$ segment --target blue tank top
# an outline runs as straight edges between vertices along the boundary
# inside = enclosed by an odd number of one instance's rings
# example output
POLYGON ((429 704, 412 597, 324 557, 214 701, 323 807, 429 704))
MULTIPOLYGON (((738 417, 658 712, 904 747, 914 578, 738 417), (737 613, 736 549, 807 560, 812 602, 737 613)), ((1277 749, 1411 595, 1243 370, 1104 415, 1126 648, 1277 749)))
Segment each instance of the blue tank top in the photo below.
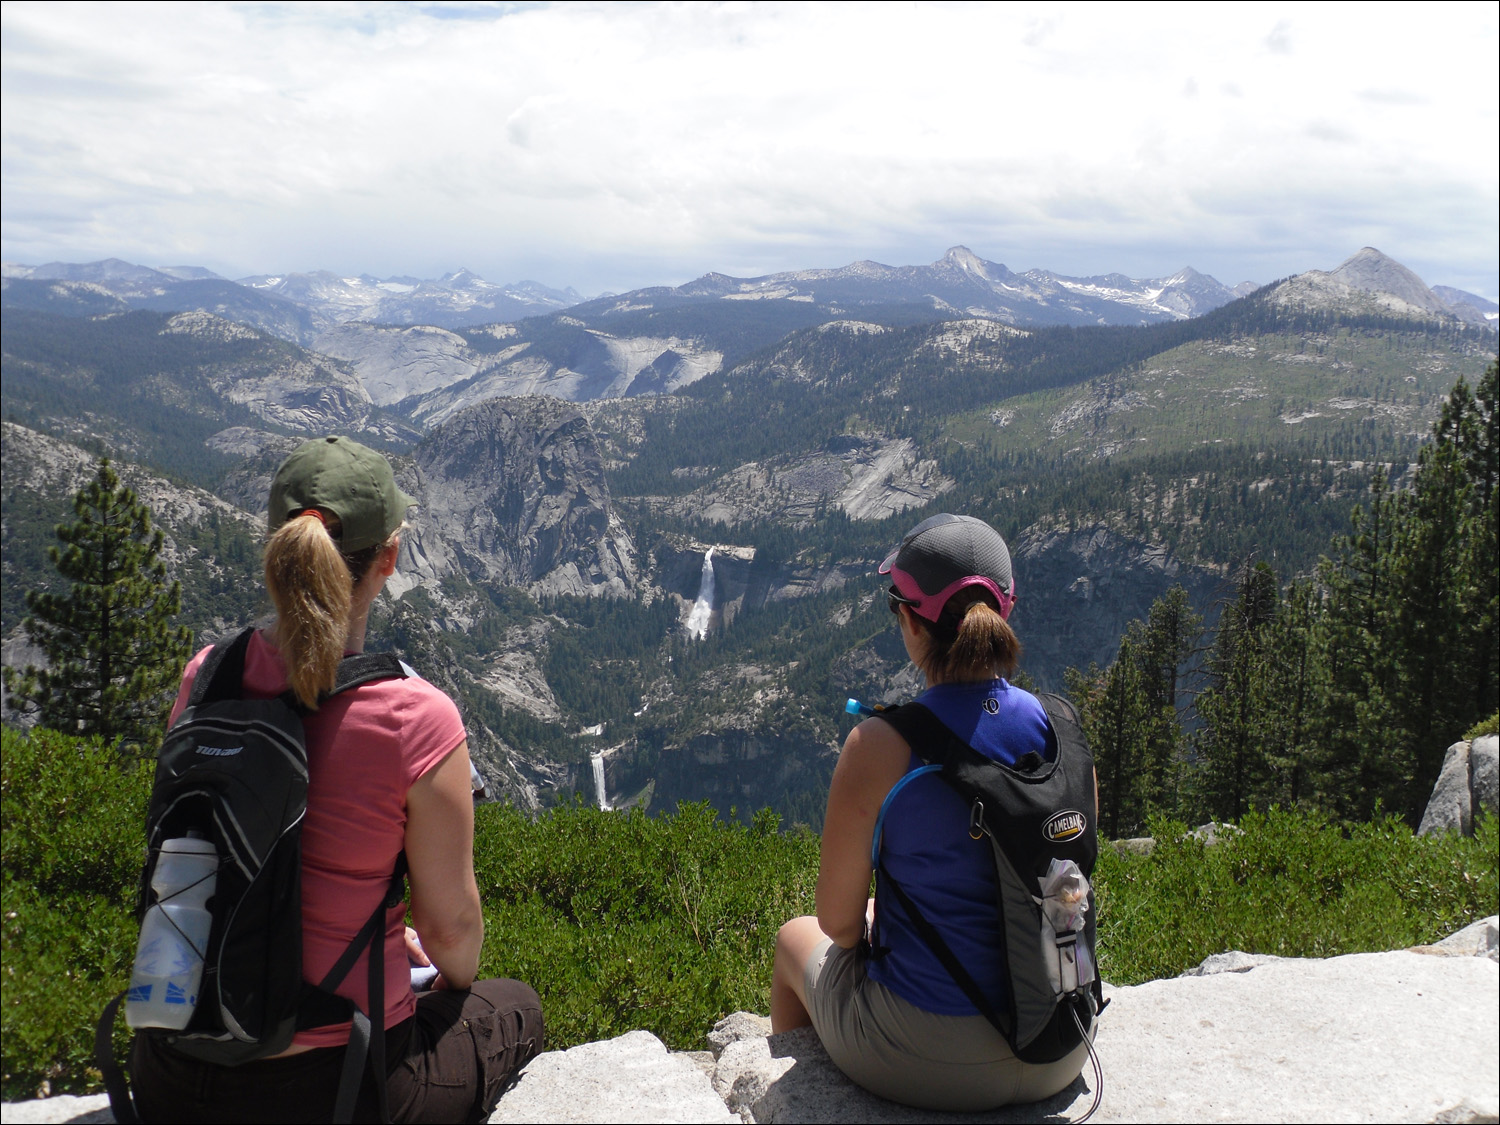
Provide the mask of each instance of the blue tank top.
MULTIPOLYGON (((926 764, 913 752, 906 777, 893 788, 882 811, 879 845, 887 870, 937 930, 992 1004, 1002 1011, 1007 1001, 1002 980, 1000 925, 996 907, 997 888, 990 842, 969 837, 969 810, 963 799, 935 772, 912 776, 926 764)), ((1035 696, 998 679, 986 682, 938 684, 918 697, 952 732, 982 754, 1011 766, 1030 752, 1051 761, 1057 749, 1042 706, 1035 696)), ((868 975, 914 1006, 936 1014, 966 1016, 979 1014, 935 955, 930 951, 893 895, 883 892, 877 880, 878 943, 889 952, 870 961, 868 975)))

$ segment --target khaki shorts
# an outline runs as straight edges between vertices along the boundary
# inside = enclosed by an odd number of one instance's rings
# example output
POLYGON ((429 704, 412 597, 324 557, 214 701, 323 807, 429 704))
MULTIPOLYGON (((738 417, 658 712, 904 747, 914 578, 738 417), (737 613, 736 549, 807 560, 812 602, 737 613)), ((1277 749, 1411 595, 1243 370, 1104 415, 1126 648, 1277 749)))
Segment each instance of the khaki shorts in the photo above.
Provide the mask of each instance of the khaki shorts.
POLYGON ((837 1066, 861 1087, 892 1101, 923 1109, 970 1112, 1047 1099, 1063 1090, 1079 1075, 1089 1055, 1083 1043, 1057 1063, 1031 1064, 1017 1060, 999 1033, 981 1016, 950 1016, 931 1013, 915 1007, 866 975, 864 957, 855 949, 844 949, 825 938, 812 953, 804 969, 807 1007, 823 1045, 837 1066))

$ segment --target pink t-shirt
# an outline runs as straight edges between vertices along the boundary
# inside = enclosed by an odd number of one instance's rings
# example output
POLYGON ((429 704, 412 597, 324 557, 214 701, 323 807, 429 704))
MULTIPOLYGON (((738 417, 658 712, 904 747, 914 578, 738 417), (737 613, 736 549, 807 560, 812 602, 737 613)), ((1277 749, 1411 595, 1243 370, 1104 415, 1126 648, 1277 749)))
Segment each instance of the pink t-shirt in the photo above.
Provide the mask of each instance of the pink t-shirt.
MULTIPOLYGON (((404 846, 407 792, 416 780, 445 759, 466 737, 456 706, 442 691, 420 678, 380 680, 335 696, 304 719, 310 777, 307 812, 302 832, 303 975, 314 984, 325 976, 386 893, 397 856, 404 846)), ((412 1016, 416 1008, 404 944, 404 905, 387 912, 385 960, 385 1027, 412 1016)), ((272 699, 288 689, 287 671, 278 651, 257 630, 248 646, 243 684, 245 698, 272 699)), ((336 991, 368 1011, 367 953, 361 955, 336 991)), ((298 1032, 293 1043, 316 1048, 347 1043, 349 1023, 298 1032)), ((210 650, 205 648, 188 663, 171 717, 173 723, 186 705, 196 673, 210 650)))

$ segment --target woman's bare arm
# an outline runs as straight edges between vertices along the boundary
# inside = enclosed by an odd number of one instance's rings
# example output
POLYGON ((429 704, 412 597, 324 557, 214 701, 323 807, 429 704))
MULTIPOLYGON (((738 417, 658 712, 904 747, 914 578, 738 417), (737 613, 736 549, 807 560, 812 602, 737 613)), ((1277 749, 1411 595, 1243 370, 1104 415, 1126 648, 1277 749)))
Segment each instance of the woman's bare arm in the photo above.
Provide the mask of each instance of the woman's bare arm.
POLYGON ((467 989, 475 979, 484 930, 479 897, 473 869, 473 808, 469 758, 466 741, 413 784, 407 795, 408 817, 405 846, 410 872, 412 918, 423 948, 448 988, 467 989))
POLYGON ((856 945, 863 935, 872 870, 870 855, 876 819, 883 800, 905 771, 910 761, 910 748, 890 725, 879 719, 868 719, 853 730, 846 741, 832 779, 822 838, 816 905, 819 927, 833 942, 847 949, 856 945))

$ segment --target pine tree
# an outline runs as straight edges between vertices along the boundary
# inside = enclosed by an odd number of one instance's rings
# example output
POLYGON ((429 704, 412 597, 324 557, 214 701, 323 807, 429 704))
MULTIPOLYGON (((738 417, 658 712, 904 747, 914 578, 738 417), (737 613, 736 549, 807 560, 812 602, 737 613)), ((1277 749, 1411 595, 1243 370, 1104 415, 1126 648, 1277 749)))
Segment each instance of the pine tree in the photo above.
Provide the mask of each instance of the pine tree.
POLYGON ((1208 685, 1197 700, 1197 712, 1204 725, 1198 737, 1199 772, 1195 780, 1203 810, 1218 818, 1237 820, 1255 803, 1262 803, 1266 796, 1270 749, 1262 721, 1267 706, 1270 628, 1278 612, 1277 578, 1269 565, 1262 561, 1244 569, 1240 577, 1235 601, 1224 608, 1205 670, 1208 685))
POLYGON ((46 668, 4 669, 10 709, 35 715, 41 725, 62 731, 149 743, 161 731, 182 667, 191 650, 191 630, 171 623, 181 607, 179 583, 168 583, 162 558, 163 533, 153 529, 149 510, 128 487, 122 485, 107 458, 100 459, 95 478, 74 496, 75 523, 57 525, 56 534, 63 546, 49 548, 50 560, 70 586, 67 594, 30 590, 25 597, 30 614, 22 624, 32 643, 46 653, 46 668))
POLYGON ((1143 681, 1140 653, 1145 643, 1145 628, 1138 619, 1128 627, 1115 661, 1102 671, 1093 663, 1086 674, 1070 668, 1066 672, 1067 690, 1081 714, 1084 731, 1094 755, 1100 790, 1100 827, 1111 839, 1131 834, 1143 826, 1150 810, 1150 774, 1146 766, 1146 741, 1152 715, 1149 694, 1143 681))
POLYGON ((1185 744, 1177 709, 1181 668, 1196 646, 1202 619, 1192 611, 1186 591, 1178 585, 1152 604, 1146 623, 1136 619, 1127 627, 1115 660, 1104 670, 1092 663, 1086 673, 1071 668, 1066 671, 1067 690, 1080 712, 1099 775, 1101 829, 1115 838, 1140 829, 1154 812, 1176 815, 1180 809, 1176 772, 1185 744))
POLYGON ((1333 557, 1322 560, 1318 576, 1327 593, 1317 638, 1328 686, 1319 707, 1316 770, 1335 811, 1346 819, 1367 820, 1381 801, 1389 809, 1393 793, 1404 792, 1403 778, 1410 776, 1409 743, 1400 728, 1395 701, 1395 684, 1400 658, 1392 604, 1398 595, 1394 546, 1396 530, 1404 519, 1403 498, 1390 490, 1384 471, 1378 469, 1370 484, 1370 504, 1351 513, 1351 534, 1335 539, 1333 557))
POLYGON ((1187 591, 1177 584, 1151 605, 1145 629, 1144 643, 1139 652, 1143 684, 1149 707, 1143 762, 1148 773, 1148 799, 1154 810, 1177 816, 1181 810, 1176 771, 1183 754, 1185 741, 1178 711, 1181 668, 1198 646, 1203 619, 1192 610, 1187 591))
POLYGON ((1415 481, 1394 543, 1396 576, 1401 590, 1394 617, 1400 658, 1395 679, 1398 713, 1410 745, 1411 773, 1401 810, 1414 820, 1418 819, 1441 766, 1446 746, 1491 709, 1496 692, 1494 671, 1496 555, 1494 403, 1495 368, 1492 364, 1483 378, 1478 399, 1461 379, 1445 403, 1430 444, 1422 449, 1415 481))
POLYGON ((1265 641, 1266 659, 1261 721, 1268 773, 1264 794, 1266 801, 1286 807, 1326 803, 1326 794, 1318 788, 1312 765, 1316 758, 1317 715, 1327 689, 1326 671, 1316 639, 1323 608, 1322 596, 1314 585, 1306 580, 1295 583, 1285 591, 1265 641))

